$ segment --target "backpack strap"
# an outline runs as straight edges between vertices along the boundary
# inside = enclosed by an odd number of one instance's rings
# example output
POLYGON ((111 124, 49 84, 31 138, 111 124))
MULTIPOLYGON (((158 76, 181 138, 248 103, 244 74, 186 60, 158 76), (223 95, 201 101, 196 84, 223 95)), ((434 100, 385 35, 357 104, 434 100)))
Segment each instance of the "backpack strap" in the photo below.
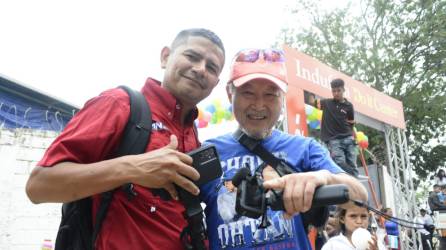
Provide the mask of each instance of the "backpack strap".
POLYGON ((113 197, 114 190, 106 192, 105 192, 101 194, 100 199, 100 204, 98 210, 96 214, 95 223, 93 227, 92 241, 92 245, 91 249, 95 250, 95 242, 102 226, 103 221, 104 221, 106 216, 113 197))
MULTIPOLYGON (((144 153, 147 146, 150 140, 150 137, 152 125, 152 117, 150 108, 143 94, 126 86, 118 86, 127 92, 130 100, 130 114, 120 143, 116 153, 116 157, 127 155, 139 154, 144 153)), ((96 216, 92 239, 93 250, 94 248, 95 242, 107 213, 113 197, 114 190, 112 190, 101 194, 100 204, 96 216)), ((122 187, 130 199, 137 195, 133 190, 133 184, 127 183, 122 187)))
POLYGON ((134 90, 126 86, 120 86, 118 87, 126 91, 129 96, 130 100, 130 114, 129 119, 125 128, 122 139, 116 154, 117 157, 126 155, 139 154, 144 153, 147 146, 150 140, 150 136, 152 125, 152 116, 150 108, 145 98, 140 91, 134 91, 134 90))

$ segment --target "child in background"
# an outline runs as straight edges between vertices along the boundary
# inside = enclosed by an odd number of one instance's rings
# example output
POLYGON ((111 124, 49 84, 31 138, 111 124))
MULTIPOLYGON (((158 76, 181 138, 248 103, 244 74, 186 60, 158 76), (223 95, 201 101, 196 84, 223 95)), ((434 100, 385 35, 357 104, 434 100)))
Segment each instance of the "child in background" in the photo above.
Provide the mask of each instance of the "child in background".
MULTIPOLYGON (((357 206, 352 206, 347 209, 341 208, 339 206, 335 216, 338 221, 340 230, 339 235, 333 237, 329 239, 325 245, 323 246, 322 250, 355 250, 356 248, 352 242, 352 235, 355 230, 359 228, 368 229, 370 215, 368 210, 366 208, 357 206)), ((372 238, 369 242, 368 250, 384 250, 385 248, 383 245, 378 243, 376 235, 372 234, 372 238)))

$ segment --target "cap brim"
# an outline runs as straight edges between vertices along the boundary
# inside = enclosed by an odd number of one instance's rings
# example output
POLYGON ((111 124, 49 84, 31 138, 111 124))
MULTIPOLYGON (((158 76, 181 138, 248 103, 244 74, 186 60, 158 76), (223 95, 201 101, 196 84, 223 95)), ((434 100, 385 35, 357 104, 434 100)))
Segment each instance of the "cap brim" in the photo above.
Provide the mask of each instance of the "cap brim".
POLYGON ((249 74, 233 80, 233 83, 235 87, 239 87, 248 82, 255 79, 265 79, 270 81, 277 85, 283 92, 287 92, 287 83, 275 77, 268 74, 258 73, 252 73, 254 74, 249 74))

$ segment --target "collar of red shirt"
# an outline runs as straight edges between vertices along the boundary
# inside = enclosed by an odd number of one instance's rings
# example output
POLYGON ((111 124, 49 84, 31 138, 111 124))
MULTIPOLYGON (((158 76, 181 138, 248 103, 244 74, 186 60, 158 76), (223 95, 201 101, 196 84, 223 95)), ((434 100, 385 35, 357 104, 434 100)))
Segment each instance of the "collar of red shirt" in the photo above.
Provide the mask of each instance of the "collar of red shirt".
MULTIPOLYGON (((157 80, 152 78, 148 78, 144 86, 141 91, 145 96, 154 101, 150 103, 157 103, 164 104, 153 108, 161 109, 163 113, 167 114, 173 110, 174 110, 173 115, 173 119, 179 119, 182 105, 169 91, 161 86, 161 82, 157 80)), ((189 125, 194 122, 194 121, 198 116, 198 109, 195 107, 188 116, 188 120, 185 122, 189 125)))

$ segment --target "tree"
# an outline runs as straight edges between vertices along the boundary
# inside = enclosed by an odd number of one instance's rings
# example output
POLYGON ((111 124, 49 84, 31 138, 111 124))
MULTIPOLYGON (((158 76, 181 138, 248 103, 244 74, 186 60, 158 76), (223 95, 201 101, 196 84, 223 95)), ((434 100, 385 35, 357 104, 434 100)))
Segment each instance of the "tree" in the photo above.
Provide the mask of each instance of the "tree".
MULTIPOLYGON (((416 173, 422 178, 444 165, 446 159, 445 142, 440 139, 446 137, 446 1, 411 1, 361 0, 359 5, 348 4, 344 7, 331 10, 322 10, 320 1, 300 0, 290 12, 300 18, 300 23, 312 23, 306 27, 284 28, 277 44, 285 43, 345 73, 362 82, 403 102, 406 122, 406 133, 409 143, 410 159, 416 173)), ((369 135, 371 151, 385 163, 385 142, 382 134, 371 129, 364 131, 369 135)))

